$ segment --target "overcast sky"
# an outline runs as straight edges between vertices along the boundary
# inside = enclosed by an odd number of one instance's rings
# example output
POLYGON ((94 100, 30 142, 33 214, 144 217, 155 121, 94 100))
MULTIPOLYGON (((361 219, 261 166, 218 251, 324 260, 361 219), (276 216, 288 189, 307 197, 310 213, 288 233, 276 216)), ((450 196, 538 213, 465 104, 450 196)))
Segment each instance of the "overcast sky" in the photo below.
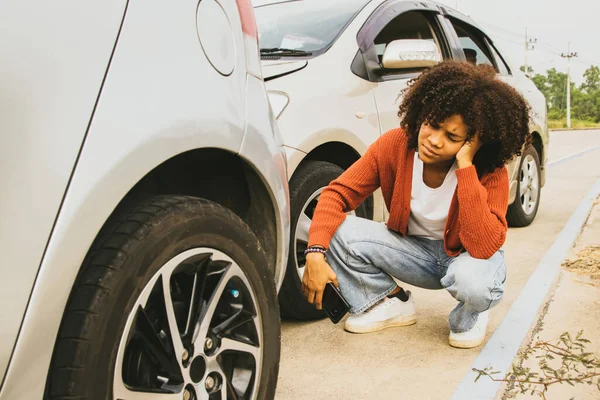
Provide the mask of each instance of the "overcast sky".
POLYGON ((571 75, 577 83, 581 82, 584 71, 591 65, 600 66, 600 29, 598 25, 600 14, 600 0, 438 0, 469 16, 483 27, 492 39, 515 65, 522 66, 525 61, 525 29, 527 28, 529 37, 537 39, 534 50, 528 52, 528 64, 533 67, 535 72, 544 72, 548 69, 554 67, 558 70, 567 73, 567 60, 560 57, 560 53, 566 53, 570 41, 570 52, 577 52, 579 57, 571 59, 571 75))

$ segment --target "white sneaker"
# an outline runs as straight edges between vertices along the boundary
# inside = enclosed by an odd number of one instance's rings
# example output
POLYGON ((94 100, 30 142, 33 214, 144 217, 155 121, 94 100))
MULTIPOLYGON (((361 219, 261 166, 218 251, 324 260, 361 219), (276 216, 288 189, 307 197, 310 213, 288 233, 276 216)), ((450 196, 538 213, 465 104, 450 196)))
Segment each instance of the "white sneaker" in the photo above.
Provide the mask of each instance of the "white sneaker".
POLYGON ((409 297, 408 301, 404 302, 395 297, 391 298, 386 297, 383 301, 364 313, 349 316, 345 322, 344 330, 355 333, 371 333, 391 327, 407 326, 416 323, 416 316, 414 303, 412 295, 410 291, 406 291, 409 297))
POLYGON ((475 325, 468 331, 457 333, 450 331, 449 340, 449 344, 453 347, 467 349, 476 347, 483 343, 486 334, 487 326, 489 319, 489 310, 479 314, 475 325))

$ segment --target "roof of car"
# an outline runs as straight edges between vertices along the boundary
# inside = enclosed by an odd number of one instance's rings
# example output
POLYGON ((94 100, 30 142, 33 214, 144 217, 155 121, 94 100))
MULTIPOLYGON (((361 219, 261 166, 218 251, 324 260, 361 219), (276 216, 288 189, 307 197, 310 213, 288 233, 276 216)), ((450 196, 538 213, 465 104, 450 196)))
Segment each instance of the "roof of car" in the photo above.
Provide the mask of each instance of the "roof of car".
POLYGON ((433 1, 428 1, 429 3, 433 3, 437 5, 441 9, 444 14, 449 16, 460 20, 469 24, 482 31, 484 31, 481 26, 467 15, 466 15, 461 12, 441 3, 433 1))

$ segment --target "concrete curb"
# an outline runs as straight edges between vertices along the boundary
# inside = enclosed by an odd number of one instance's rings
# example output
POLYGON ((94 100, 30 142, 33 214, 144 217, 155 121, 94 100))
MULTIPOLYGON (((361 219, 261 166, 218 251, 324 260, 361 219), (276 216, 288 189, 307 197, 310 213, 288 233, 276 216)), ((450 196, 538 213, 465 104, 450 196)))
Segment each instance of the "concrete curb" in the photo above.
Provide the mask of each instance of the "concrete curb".
POLYGON ((600 192, 600 180, 598 180, 589 191, 578 207, 571 216, 567 223, 528 280, 521 293, 512 305, 508 313, 480 353, 463 379, 453 396, 451 400, 477 399, 493 400, 501 386, 501 382, 497 382, 485 377, 475 383, 476 374, 471 368, 483 369, 489 367, 501 373, 497 376, 503 376, 510 367, 520 347, 530 330, 532 323, 536 321, 539 310, 542 305, 560 270, 561 265, 573 243, 578 237, 600 192))
POLYGON ((549 129, 550 132, 557 132, 572 131, 576 131, 595 130, 600 130, 600 127, 587 127, 583 128, 559 128, 549 129))

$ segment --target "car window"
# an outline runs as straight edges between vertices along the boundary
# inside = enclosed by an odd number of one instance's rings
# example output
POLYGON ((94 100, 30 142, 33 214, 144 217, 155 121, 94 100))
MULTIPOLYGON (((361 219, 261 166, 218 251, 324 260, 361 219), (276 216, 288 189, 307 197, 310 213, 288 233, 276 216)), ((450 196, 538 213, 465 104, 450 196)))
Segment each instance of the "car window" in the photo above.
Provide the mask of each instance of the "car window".
POLYGON ((262 6, 258 6, 254 9, 257 23, 260 49, 282 48, 315 53, 328 49, 346 27, 370 0, 325 1, 321 0, 305 0, 270 4, 262 6))
POLYGON ((410 39, 421 39, 431 41, 435 43, 442 54, 440 43, 433 27, 426 16, 422 12, 412 11, 401 14, 388 23, 375 38, 374 43, 380 65, 386 48, 393 40, 410 39))
POLYGON ((510 69, 504 61, 504 60, 500 55, 496 48, 492 45, 490 45, 490 48, 494 56, 499 73, 504 76, 508 76, 511 75, 510 69))
POLYGON ((483 35, 477 30, 465 24, 451 18, 450 20, 457 34, 463 51, 465 55, 466 60, 471 63, 477 65, 485 64, 490 65, 497 69, 495 64, 492 60, 493 58, 488 47, 486 45, 483 35))

